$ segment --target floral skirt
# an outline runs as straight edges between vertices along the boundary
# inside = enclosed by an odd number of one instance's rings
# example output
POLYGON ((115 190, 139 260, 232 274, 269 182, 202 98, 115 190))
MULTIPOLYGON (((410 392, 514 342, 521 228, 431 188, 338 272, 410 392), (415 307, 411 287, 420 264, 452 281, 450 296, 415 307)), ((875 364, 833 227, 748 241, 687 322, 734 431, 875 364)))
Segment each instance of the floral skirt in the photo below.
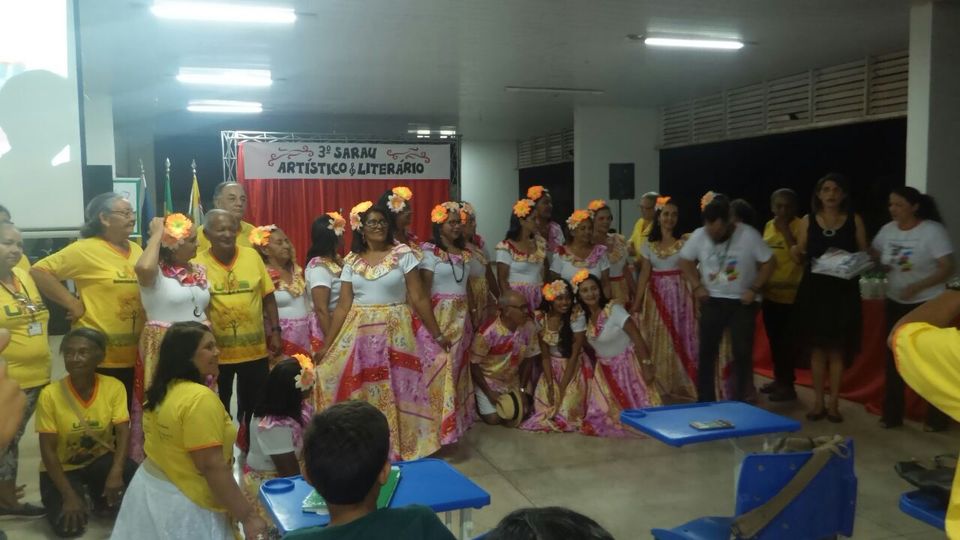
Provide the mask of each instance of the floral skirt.
POLYGON ((261 486, 265 481, 279 477, 276 471, 257 471, 245 465, 243 471, 241 482, 241 488, 245 497, 250 504, 256 508, 260 517, 268 524, 273 522, 262 502, 259 494, 261 486))
POLYGON ((308 356, 312 356, 315 351, 320 349, 315 348, 318 340, 314 334, 314 330, 317 325, 315 322, 316 317, 312 312, 306 316, 301 318, 281 318, 280 321, 283 351, 284 356, 290 357, 295 354, 302 354, 308 356))
POLYGON ((468 292, 473 302, 474 307, 483 319, 486 317, 486 312, 491 303, 490 298, 490 289, 486 276, 481 277, 472 277, 468 278, 468 292))
POLYGON ((144 436, 142 423, 143 411, 146 390, 150 387, 156 367, 160 346, 164 336, 171 323, 150 320, 146 323, 142 331, 140 339, 137 360, 135 365, 134 388, 134 397, 131 401, 129 457, 138 463, 142 462, 145 457, 143 448, 144 436))
POLYGON ((651 351, 651 359, 654 363, 656 372, 655 386, 666 401, 695 401, 697 397, 695 381, 697 370, 698 339, 697 318, 692 295, 678 271, 670 272, 652 272, 643 303, 643 316, 639 321, 641 332, 651 351))
POLYGON ((623 437, 637 434, 623 426, 620 420, 620 413, 626 409, 641 408, 661 405, 661 399, 655 388, 648 387, 643 378, 632 344, 620 354, 612 357, 598 357, 587 392, 587 407, 581 430, 584 434, 605 437, 623 437))
POLYGON ((510 288, 519 293, 526 299, 531 314, 540 308, 542 303, 542 295, 541 284, 523 283, 510 283, 510 288))
POLYGON ((423 364, 418 354, 411 313, 407 304, 365 305, 354 302, 339 333, 324 358, 317 367, 316 410, 321 411, 333 404, 348 400, 363 400, 377 407, 386 417, 390 428, 392 460, 412 460, 429 455, 439 448, 438 422, 431 406, 424 377, 423 364))
MULTIPOLYGON (((554 403, 550 405, 548 390, 549 386, 545 376, 541 377, 536 387, 534 397, 534 410, 533 415, 523 422, 519 428, 534 431, 543 431, 566 432, 579 431, 586 410, 587 396, 587 381, 592 378, 591 369, 585 355, 578 360, 579 366, 567 387, 561 399, 557 402, 558 395, 554 395, 554 403)), ((553 375, 555 392, 559 392, 559 386, 568 363, 567 359, 560 357, 551 357, 551 368, 553 375)))
POLYGON ((434 294, 431 299, 435 318, 443 333, 453 343, 449 353, 443 351, 432 338, 425 326, 419 326, 416 336, 430 403, 434 417, 439 423, 440 444, 445 445, 455 443, 476 419, 476 409, 468 355, 473 331, 469 316, 468 302, 466 295, 434 294))

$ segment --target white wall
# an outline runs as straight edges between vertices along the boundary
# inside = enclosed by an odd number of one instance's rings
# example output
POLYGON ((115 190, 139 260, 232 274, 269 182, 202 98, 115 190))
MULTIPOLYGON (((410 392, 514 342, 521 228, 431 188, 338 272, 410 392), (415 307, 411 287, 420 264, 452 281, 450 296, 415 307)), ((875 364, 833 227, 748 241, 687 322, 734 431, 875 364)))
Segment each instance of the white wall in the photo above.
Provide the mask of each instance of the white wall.
MULTIPOLYGON (((635 222, 639 217, 639 197, 645 192, 657 190, 659 185, 659 154, 657 147, 659 114, 655 109, 637 109, 633 108, 578 106, 574 112, 574 203, 579 208, 585 207, 591 199, 609 199, 609 163, 635 163, 635 200, 623 200, 622 232, 628 237, 635 222)), ((618 206, 615 201, 610 203, 614 215, 613 226, 618 227, 618 206)))
POLYGON ((491 247, 501 240, 508 227, 511 210, 518 191, 519 179, 518 180, 516 141, 477 141, 464 137, 461 149, 461 199, 472 203, 476 209, 478 218, 478 231, 491 247))
POLYGON ((103 95, 86 95, 84 106, 84 121, 87 165, 109 165, 113 167, 116 177, 116 159, 114 125, 112 106, 112 97, 103 95))

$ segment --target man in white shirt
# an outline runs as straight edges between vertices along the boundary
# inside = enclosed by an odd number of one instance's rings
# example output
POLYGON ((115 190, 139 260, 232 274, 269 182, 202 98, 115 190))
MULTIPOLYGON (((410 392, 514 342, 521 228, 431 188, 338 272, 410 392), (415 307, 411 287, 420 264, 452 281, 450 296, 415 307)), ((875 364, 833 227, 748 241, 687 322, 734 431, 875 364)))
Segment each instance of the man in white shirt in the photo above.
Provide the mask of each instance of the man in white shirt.
POLYGON ((725 329, 730 328, 734 362, 736 387, 734 399, 743 400, 751 383, 753 362, 752 354, 756 313, 761 291, 774 269, 775 263, 770 249, 756 230, 749 226, 734 223, 731 218, 729 200, 719 193, 704 208, 702 214, 704 226, 695 231, 680 251, 680 265, 686 280, 691 284, 695 296, 700 304, 700 326, 697 388, 699 402, 715 401, 715 368, 721 340, 725 329))

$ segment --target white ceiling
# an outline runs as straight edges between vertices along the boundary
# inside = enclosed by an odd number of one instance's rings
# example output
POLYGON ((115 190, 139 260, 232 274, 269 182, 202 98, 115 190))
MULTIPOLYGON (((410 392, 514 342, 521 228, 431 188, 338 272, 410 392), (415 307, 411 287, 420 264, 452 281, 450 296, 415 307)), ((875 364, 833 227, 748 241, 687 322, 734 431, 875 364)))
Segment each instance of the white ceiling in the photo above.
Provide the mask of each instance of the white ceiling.
POLYGON ((256 99, 274 114, 362 118, 389 117, 395 126, 413 122, 456 125, 465 136, 513 139, 571 126, 574 105, 656 106, 814 68, 908 48, 909 0, 260 0, 258 4, 294 5, 300 15, 294 25, 242 25, 156 20, 148 10, 149 0, 80 0, 80 20, 86 93, 113 95, 116 119, 120 122, 162 117, 183 109, 189 98, 256 99), (181 86, 173 78, 180 66, 269 67, 278 81, 268 89, 227 90, 181 86), (659 32, 736 36, 752 43, 737 53, 646 49, 625 35, 659 32), (503 91, 506 85, 599 88, 604 95, 517 94, 503 91))

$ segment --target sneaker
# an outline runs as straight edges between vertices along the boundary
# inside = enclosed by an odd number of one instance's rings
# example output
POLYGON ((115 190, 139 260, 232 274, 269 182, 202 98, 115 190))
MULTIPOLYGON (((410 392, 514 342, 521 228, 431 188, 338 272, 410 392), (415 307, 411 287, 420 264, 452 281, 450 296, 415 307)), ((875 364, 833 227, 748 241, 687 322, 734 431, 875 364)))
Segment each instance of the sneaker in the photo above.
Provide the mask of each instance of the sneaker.
POLYGON ((41 517, 46 515, 46 510, 44 507, 26 503, 25 503, 15 508, 6 508, 0 509, 0 516, 31 517, 41 517))
POLYGON ((798 399, 797 393, 793 387, 782 387, 775 390, 769 394, 769 401, 774 402, 779 402, 794 401, 798 399))

